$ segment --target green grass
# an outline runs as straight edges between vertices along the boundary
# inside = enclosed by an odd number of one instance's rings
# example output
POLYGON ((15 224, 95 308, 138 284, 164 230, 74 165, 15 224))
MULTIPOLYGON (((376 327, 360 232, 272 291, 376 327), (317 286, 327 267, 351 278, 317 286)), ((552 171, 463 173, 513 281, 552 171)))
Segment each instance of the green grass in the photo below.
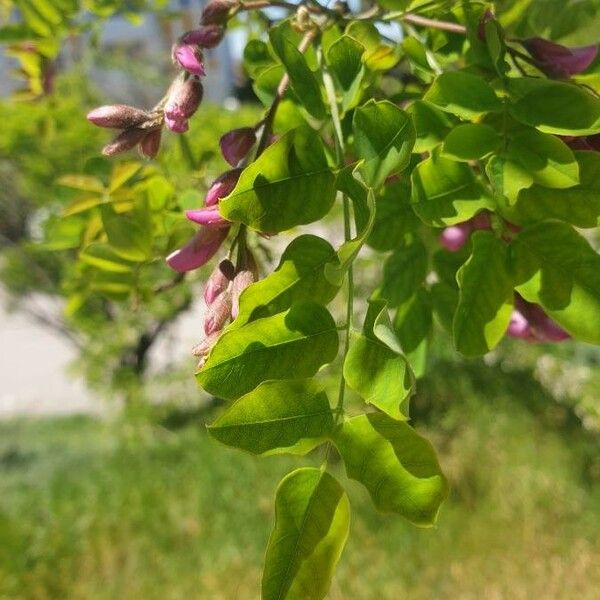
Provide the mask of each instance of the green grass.
MULTIPOLYGON (((279 478, 301 460, 293 458, 256 459, 218 445, 205 434, 199 422, 173 431, 148 425, 104 424, 90 419, 70 418, 40 421, 16 421, 0 424, 0 599, 174 599, 243 600, 258 599, 262 556, 272 522, 272 498, 279 478)), ((375 513, 365 492, 355 484, 348 484, 353 511, 352 531, 329 597, 334 600, 459 599, 596 599, 600 585, 600 487, 590 472, 590 443, 579 433, 549 427, 526 407, 497 395, 484 401, 464 400, 444 412, 438 427, 427 432, 436 445, 453 486, 435 529, 417 529, 399 518, 375 513)))

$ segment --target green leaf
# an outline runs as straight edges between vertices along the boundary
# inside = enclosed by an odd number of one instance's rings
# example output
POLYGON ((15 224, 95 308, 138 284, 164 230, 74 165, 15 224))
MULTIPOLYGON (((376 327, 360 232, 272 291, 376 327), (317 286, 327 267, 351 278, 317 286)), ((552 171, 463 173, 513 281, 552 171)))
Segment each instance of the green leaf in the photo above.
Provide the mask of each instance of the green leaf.
POLYGON ((387 300, 388 304, 395 307, 409 299, 415 292, 426 277, 428 264, 428 256, 426 248, 418 239, 411 243, 397 248, 387 259, 384 266, 383 281, 380 296, 387 300))
POLYGON ((410 182, 406 177, 383 186, 376 198, 376 204, 375 219, 372 230, 367 240, 369 246, 381 252, 392 250, 403 243, 405 235, 416 230, 420 222, 414 213, 410 200, 411 191, 410 182))
POLYGON ((387 313, 384 301, 371 301, 362 335, 353 334, 352 341, 344 362, 343 373, 347 384, 358 393, 368 403, 378 408, 395 419, 406 419, 408 415, 408 405, 406 401, 411 395, 414 385, 414 377, 405 357, 378 338, 374 331, 374 322, 381 312, 387 313))
POLYGON ((267 548, 262 583, 262 600, 322 600, 328 592, 335 567, 340 557, 349 533, 350 507, 347 496, 340 484, 329 473, 313 468, 300 468, 287 475, 281 482, 277 491, 275 502, 276 521, 267 548))
POLYGON ((284 22, 280 26, 272 28, 269 33, 271 43, 275 52, 284 65, 289 77, 292 89, 302 104, 311 115, 318 119, 323 119, 326 113, 321 93, 321 88, 314 73, 310 69, 304 56, 286 34, 288 24, 284 22))
POLYGON ((311 300, 326 305, 336 294, 340 287, 332 285, 324 276, 325 265, 337 262, 337 254, 327 241, 312 235, 302 235, 292 241, 283 253, 277 269, 265 278, 249 286, 240 296, 240 308, 238 316, 232 326, 239 327, 250 321, 285 311, 295 302, 307 301, 311 300))
POLYGON ((520 225, 527 225, 546 219, 553 218, 562 220, 582 228, 592 228, 600 225, 600 154, 589 152, 577 152, 576 156, 580 167, 580 184, 566 189, 548 189, 536 185, 520 193, 511 216, 511 220, 520 225))
POLYGON ((475 75, 465 72, 448 72, 440 75, 436 78, 425 95, 423 99, 438 106, 443 110, 456 115, 466 120, 470 120, 489 112, 502 110, 502 102, 495 94, 493 90, 485 80, 475 75))
POLYGON ((448 494, 448 486, 439 466, 435 453, 430 443, 414 431, 407 423, 395 420, 381 413, 372 413, 348 419, 336 432, 334 441, 343 459, 349 477, 358 481, 366 487, 376 507, 381 511, 397 513, 417 525, 430 527, 435 522, 439 507, 448 494))
POLYGON ((110 205, 102 204, 101 209, 102 222, 110 245, 117 254, 130 261, 141 262, 148 260, 152 255, 152 224, 148 220, 148 215, 141 209, 125 214, 117 214, 110 205))
POLYGON ((83 262, 102 270, 119 273, 130 273, 134 264, 122 258, 107 244, 100 242, 94 242, 84 248, 79 255, 79 259, 83 262))
POLYGON ((271 67, 275 64, 275 60, 269 51, 268 46, 265 42, 257 39, 253 39, 248 41, 244 49, 243 58, 244 67, 249 76, 254 78, 267 68, 271 67))
POLYGON ((105 202, 105 199, 103 195, 96 195, 94 196, 89 196, 81 197, 76 199, 63 209, 62 216, 66 217, 81 213, 105 202))
POLYGON ((375 203, 372 189, 367 189, 352 176, 351 169, 342 170, 338 178, 338 188, 353 201, 355 214, 357 222, 357 233, 355 237, 341 245, 337 252, 337 261, 327 264, 324 271, 326 279, 333 285, 339 288, 342 284, 346 273, 363 246, 373 227, 375 216, 375 203))
POLYGON ((416 135, 410 119, 406 113, 389 101, 377 101, 372 100, 355 110, 353 118, 354 145, 358 158, 365 160, 358 168, 368 186, 375 187, 382 185, 388 176, 404 169, 408 164, 416 135))
POLYGON ((572 150, 557 137, 534 130, 528 130, 513 136, 508 146, 508 153, 513 160, 521 165, 531 177, 534 183, 551 188, 569 188, 579 183, 579 167, 572 150))
POLYGON ((294 304, 287 312, 254 321, 240 328, 225 332, 211 351, 204 366, 196 375, 197 381, 208 393, 227 399, 235 399, 254 389, 259 383, 271 379, 292 379, 313 376, 322 365, 330 362, 335 358, 338 348, 338 335, 335 323, 327 310, 319 304, 309 302, 294 304))
POLYGON ((476 356, 484 354, 493 348, 502 338, 508 326, 512 311, 513 289, 513 280, 508 264, 506 245, 491 233, 478 231, 472 235, 472 255, 456 274, 460 290, 459 301, 453 324, 453 336, 456 349, 466 356, 476 356))
POLYGON ((357 41, 347 35, 343 35, 335 42, 330 46, 326 54, 327 61, 337 81, 338 85, 342 92, 342 105, 343 113, 354 107, 359 103, 361 94, 361 85, 365 72, 362 62, 362 56, 364 52, 364 46, 357 41))
POLYGON ((104 190, 104 185, 98 178, 91 176, 79 174, 71 174, 62 176, 57 180, 57 184, 82 191, 100 194, 103 194, 104 190))
POLYGON ((452 129, 446 138, 442 147, 441 155, 457 160, 466 161, 479 159, 496 150, 499 146, 501 142, 501 138, 498 132, 493 128, 488 125, 482 124, 463 124, 452 129))
POLYGON ((428 336, 431 330, 432 322, 432 309, 431 300, 426 290, 421 287, 406 301, 398 307, 394 320, 394 328, 403 350, 408 354, 415 351, 428 336))
POLYGON ((538 128, 542 132, 561 135, 588 135, 600 132, 600 100, 583 89, 574 84, 543 79, 523 80, 518 80, 511 79, 509 88, 516 98, 515 102, 510 107, 511 114, 522 123, 538 128))
POLYGON ((454 125, 453 117, 442 111, 434 105, 423 100, 415 100, 411 105, 407 107, 406 112, 411 116, 416 132, 416 140, 413 152, 417 153, 428 152, 443 141, 447 134, 454 125))
POLYGON ((459 293, 457 288, 444 281, 440 281, 432 285, 430 289, 430 295, 434 311, 440 323, 448 333, 452 334, 453 330, 453 321, 459 299, 459 293))
POLYGON ((127 163, 120 163, 114 167, 110 182, 109 192, 112 193, 119 189, 134 177, 139 172, 143 165, 137 162, 129 162, 127 163))
POLYGON ((506 198, 509 206, 515 203, 520 192, 525 189, 533 185, 533 176, 522 166, 518 163, 502 156, 493 155, 488 161, 485 168, 486 173, 490 181, 495 197, 506 198))
POLYGON ((332 431, 334 421, 327 396, 314 380, 295 380, 293 381, 268 381, 261 384, 254 390, 238 399, 233 405, 208 428, 210 434, 224 444, 244 450, 253 454, 273 454, 285 452, 306 453, 325 440, 326 436, 332 431))
POLYGON ((221 215, 230 220, 241 222, 256 230, 267 232, 279 232, 299 225, 313 222, 323 217, 330 209, 335 199, 335 176, 328 165, 320 138, 309 129, 296 129, 284 135, 261 154, 259 158, 245 169, 232 193, 219 203, 221 215))
POLYGON ((517 290, 527 301, 541 304, 546 312, 566 330, 577 339, 600 345, 600 255, 592 249, 586 240, 565 223, 554 221, 545 221, 533 225, 520 232, 511 244, 511 262, 517 290))
POLYGON ((437 153, 433 153, 431 157, 420 163, 412 173, 412 201, 415 212, 425 223, 436 226, 453 225, 467 220, 484 208, 493 208, 494 203, 481 184, 475 177, 471 168, 465 164, 441 157, 437 153))

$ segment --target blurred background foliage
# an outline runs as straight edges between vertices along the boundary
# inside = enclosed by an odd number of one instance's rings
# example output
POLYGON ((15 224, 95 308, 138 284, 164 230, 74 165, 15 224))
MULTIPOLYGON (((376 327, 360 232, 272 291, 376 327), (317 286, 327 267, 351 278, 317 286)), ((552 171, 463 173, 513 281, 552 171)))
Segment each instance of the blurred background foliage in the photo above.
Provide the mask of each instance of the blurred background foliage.
MULTIPOLYGON (((5 17, 18 8, 22 19, 0 26, 0 39, 21 83, 15 94, 0 99, 0 279, 10 309, 24 311, 70 339, 80 352, 76 368, 103 401, 121 400, 125 409, 101 420, 81 417, 0 422, 0 598, 254 598, 271 514, 272 490, 293 459, 253 460, 218 446, 205 435, 203 424, 213 416, 214 402, 193 390, 193 362, 159 357, 159 369, 151 367, 151 349, 200 295, 204 269, 183 280, 165 266, 163 257, 191 234, 180 209, 199 206, 209 183, 227 167, 217 150, 219 136, 233 127, 253 124, 261 115, 257 104, 247 103, 230 110, 208 103, 195 115, 188 135, 165 137, 160 158, 148 164, 131 155, 119 160, 98 157, 106 134, 85 122, 85 113, 93 106, 119 99, 119 90, 99 91, 89 73, 93 65, 104 65, 122 73, 140 73, 146 88, 137 92, 145 101, 169 76, 168 60, 149 63, 145 54, 101 50, 98 42, 103 20, 117 14, 135 23, 151 12, 167 20, 179 13, 165 2, 93 0, 0 1, 0 11, 5 17), (81 35, 86 42, 81 61, 62 69, 61 51, 81 35), (30 300, 41 297, 52 310, 39 315, 30 300), (248 501, 241 489, 258 489, 258 502, 248 501)), ((420 531, 398 519, 373 516, 358 488, 353 490, 358 516, 330 598, 596 598, 600 583, 600 351, 584 344, 530 345, 507 339, 483 360, 459 359, 441 325, 435 323, 428 350, 428 367, 413 403, 413 422, 433 440, 452 484, 452 495, 433 531, 420 531)), ((517 36, 542 35, 572 45, 597 42, 600 5, 596 0, 500 0, 496 4, 502 23, 517 36)), ((357 286, 367 297, 382 261, 368 251, 360 258, 357 286)), ((264 253, 264 269, 267 273, 283 244, 272 240, 273 258, 264 253)), ((324 237, 339 235, 326 229, 324 237)))

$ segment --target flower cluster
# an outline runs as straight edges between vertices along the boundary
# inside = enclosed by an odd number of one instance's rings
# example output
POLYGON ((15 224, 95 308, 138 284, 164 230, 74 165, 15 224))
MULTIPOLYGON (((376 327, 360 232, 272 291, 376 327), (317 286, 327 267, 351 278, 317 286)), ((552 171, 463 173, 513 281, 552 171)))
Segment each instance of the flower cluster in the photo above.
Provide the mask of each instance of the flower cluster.
POLYGON ((256 262, 251 252, 244 246, 239 253, 237 267, 228 259, 223 259, 214 269, 206 284, 204 291, 204 298, 207 308, 204 321, 204 332, 206 337, 192 350, 193 354, 201 359, 197 368, 202 367, 208 354, 222 333, 227 322, 236 318, 239 313, 239 301, 241 293, 251 284, 258 279, 258 270, 256 262))
POLYGON ((152 109, 148 111, 121 104, 98 107, 90 112, 87 117, 90 122, 97 126, 123 130, 110 143, 103 148, 103 154, 109 156, 120 154, 138 146, 140 153, 147 158, 154 158, 159 150, 163 125, 175 133, 185 133, 189 127, 188 121, 198 109, 203 97, 203 88, 200 79, 205 73, 203 58, 203 50, 216 47, 222 40, 231 9, 240 3, 236 0, 212 0, 203 10, 200 27, 182 35, 172 48, 172 60, 183 72, 178 75, 171 85, 165 97, 152 109))
POLYGON ((519 294, 515 294, 514 302, 514 306, 507 332, 509 336, 525 340, 532 343, 539 342, 559 342, 570 338, 570 335, 549 317, 539 305, 525 301, 519 294))

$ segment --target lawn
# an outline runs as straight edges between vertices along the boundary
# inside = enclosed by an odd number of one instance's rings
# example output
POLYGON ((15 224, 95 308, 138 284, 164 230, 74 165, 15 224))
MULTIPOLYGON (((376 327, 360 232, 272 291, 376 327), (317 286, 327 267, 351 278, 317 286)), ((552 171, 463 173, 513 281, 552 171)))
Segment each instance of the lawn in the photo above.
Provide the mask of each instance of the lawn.
MULTIPOLYGON (((263 552, 272 522, 272 497, 279 479, 297 460, 285 457, 258 460, 220 446, 205 433, 200 415, 175 428, 174 421, 101 421, 78 417, 42 420, 20 420, 0 424, 0 599, 169 599, 257 600, 263 552)), ((436 429, 424 429, 437 447, 453 489, 434 529, 418 529, 396 517, 375 514, 363 489, 352 483, 349 487, 353 511, 352 532, 329 596, 332 600, 459 599, 596 599, 600 583, 600 488, 595 440, 565 426, 551 426, 533 410, 498 393, 482 402, 467 398, 444 410, 436 429)))

